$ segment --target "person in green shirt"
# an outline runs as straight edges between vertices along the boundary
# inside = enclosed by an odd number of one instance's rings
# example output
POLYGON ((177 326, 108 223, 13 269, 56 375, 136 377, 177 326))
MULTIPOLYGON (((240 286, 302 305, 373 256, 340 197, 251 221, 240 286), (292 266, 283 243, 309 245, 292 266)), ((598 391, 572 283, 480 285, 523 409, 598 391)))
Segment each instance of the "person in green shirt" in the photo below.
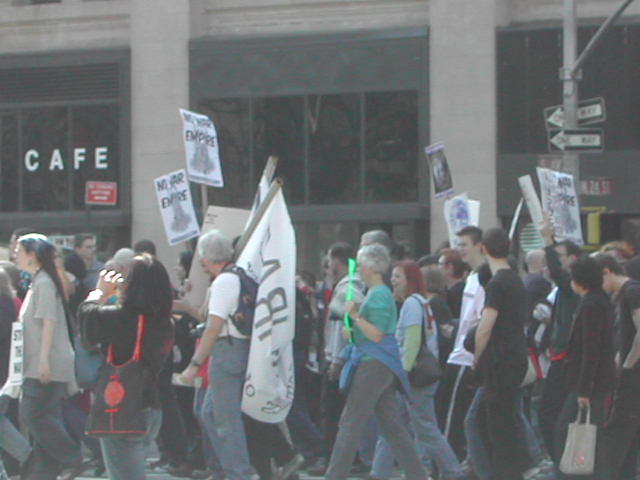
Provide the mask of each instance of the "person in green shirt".
POLYGON ((391 261, 388 250, 378 243, 361 247, 357 256, 359 273, 369 290, 359 310, 353 302, 347 302, 346 309, 350 315, 353 327, 353 343, 346 347, 351 356, 344 368, 351 373, 347 396, 331 458, 325 476, 326 480, 343 480, 347 478, 368 421, 374 413, 380 429, 390 445, 393 454, 404 471, 407 480, 427 480, 427 474, 421 463, 408 430, 400 416, 400 407, 396 393, 399 382, 409 387, 402 367, 398 346, 393 334, 396 328, 397 314, 394 297, 390 289, 384 284, 384 276, 389 270, 391 261))

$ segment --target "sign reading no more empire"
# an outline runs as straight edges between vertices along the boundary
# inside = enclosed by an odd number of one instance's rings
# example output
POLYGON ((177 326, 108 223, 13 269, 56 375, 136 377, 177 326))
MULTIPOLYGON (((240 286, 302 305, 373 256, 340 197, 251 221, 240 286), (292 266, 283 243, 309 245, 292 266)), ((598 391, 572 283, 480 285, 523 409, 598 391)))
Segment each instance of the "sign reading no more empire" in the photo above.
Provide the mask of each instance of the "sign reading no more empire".
POLYGON ((86 181, 85 198, 85 205, 115 206, 117 203, 117 182, 92 181, 86 181))

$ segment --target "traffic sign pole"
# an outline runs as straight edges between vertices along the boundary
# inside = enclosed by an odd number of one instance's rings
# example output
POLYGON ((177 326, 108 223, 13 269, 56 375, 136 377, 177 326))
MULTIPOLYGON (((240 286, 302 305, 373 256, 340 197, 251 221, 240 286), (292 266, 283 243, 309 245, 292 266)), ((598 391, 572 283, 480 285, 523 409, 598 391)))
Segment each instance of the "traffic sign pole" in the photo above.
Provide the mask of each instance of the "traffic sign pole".
MULTIPOLYGON (((578 125, 577 113, 579 100, 579 79, 581 75, 580 71, 573 72, 573 67, 577 57, 577 17, 576 0, 564 0, 563 45, 563 67, 561 70, 561 79, 563 82, 563 108, 564 112, 563 125, 564 129, 575 129, 578 125)), ((580 185, 579 176, 579 156, 577 153, 565 150, 564 159, 564 169, 572 174, 574 178, 574 182, 578 195, 580 195, 579 189, 580 185)))

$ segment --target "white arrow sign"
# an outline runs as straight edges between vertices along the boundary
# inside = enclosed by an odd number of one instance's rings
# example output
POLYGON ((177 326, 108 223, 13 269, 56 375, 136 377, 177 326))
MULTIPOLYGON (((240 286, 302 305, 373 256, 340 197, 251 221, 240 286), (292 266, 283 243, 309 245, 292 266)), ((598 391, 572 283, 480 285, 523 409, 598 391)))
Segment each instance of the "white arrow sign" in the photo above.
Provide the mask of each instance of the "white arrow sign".
POLYGON ((604 147, 604 138, 602 129, 569 129, 565 130, 551 130, 549 133, 549 141, 551 146, 551 150, 557 149, 563 151, 602 151, 604 147))
MULTIPOLYGON (((602 122, 606 120, 606 110, 605 103, 603 98, 595 98, 581 101, 577 113, 578 121, 580 125, 587 125, 602 122)), ((562 105, 558 105, 553 107, 544 108, 545 119, 548 127, 562 128, 564 125, 564 109, 562 105)))

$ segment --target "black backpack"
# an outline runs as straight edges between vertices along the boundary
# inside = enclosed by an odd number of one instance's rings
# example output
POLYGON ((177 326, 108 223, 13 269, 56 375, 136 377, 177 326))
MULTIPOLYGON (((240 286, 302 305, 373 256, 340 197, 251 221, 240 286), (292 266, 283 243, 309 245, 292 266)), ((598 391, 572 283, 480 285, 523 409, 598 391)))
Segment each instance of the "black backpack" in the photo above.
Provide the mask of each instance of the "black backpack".
POLYGON ((227 272, 232 273, 238 276, 240 281, 240 291, 237 310, 230 317, 233 324, 240 334, 247 336, 251 336, 253 325, 256 303, 257 293, 259 285, 258 282, 248 275, 243 268, 233 264, 224 268, 222 272, 227 272))

